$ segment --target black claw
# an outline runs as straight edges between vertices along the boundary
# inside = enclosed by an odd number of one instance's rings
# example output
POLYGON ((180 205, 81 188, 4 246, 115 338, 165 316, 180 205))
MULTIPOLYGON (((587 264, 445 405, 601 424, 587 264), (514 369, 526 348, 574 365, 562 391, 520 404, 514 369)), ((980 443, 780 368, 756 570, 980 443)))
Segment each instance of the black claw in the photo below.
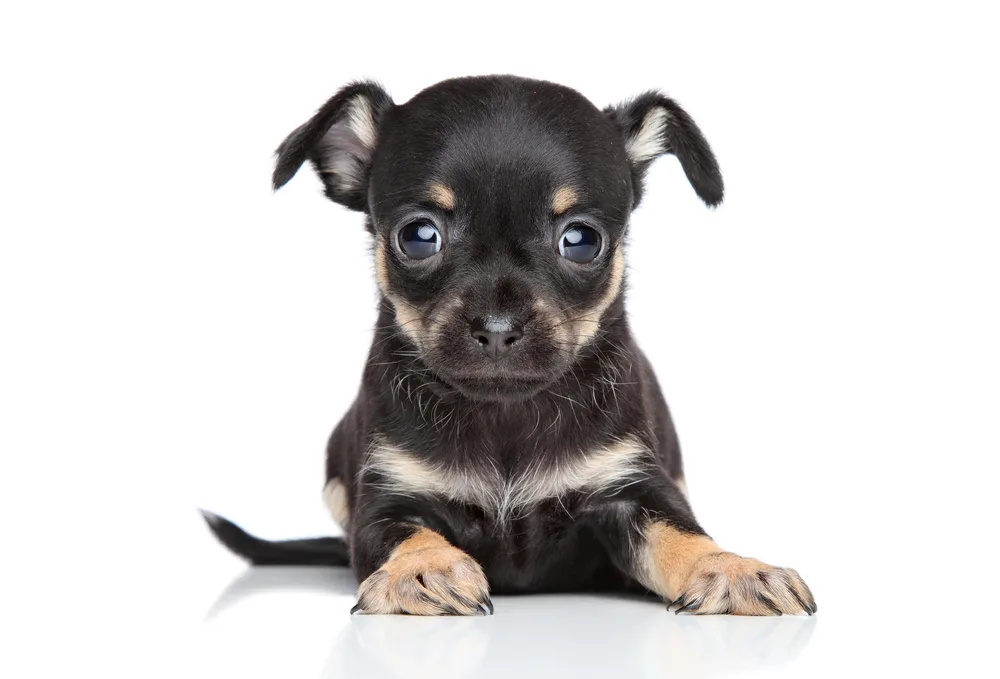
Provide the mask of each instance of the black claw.
POLYGON ((471 610, 478 611, 479 605, 473 600, 452 591, 452 594, 461 606, 471 610))
POLYGON ((487 608, 490 615, 494 615, 494 605, 492 601, 489 597, 486 597, 482 604, 487 608))
POLYGON ((782 611, 775 604, 771 599, 766 596, 762 594, 758 594, 758 600, 771 610, 775 614, 781 617, 782 611))
POLYGON ((362 606, 360 602, 351 608, 350 613, 352 615, 361 610, 362 610, 362 606))
POLYGON ((808 606, 794 589, 789 589, 789 590, 797 602, 808 615, 812 616, 813 612, 810 606, 808 606))
POLYGON ((701 599, 694 599, 676 610, 675 614, 686 611, 694 611, 699 607, 701 603, 701 599))

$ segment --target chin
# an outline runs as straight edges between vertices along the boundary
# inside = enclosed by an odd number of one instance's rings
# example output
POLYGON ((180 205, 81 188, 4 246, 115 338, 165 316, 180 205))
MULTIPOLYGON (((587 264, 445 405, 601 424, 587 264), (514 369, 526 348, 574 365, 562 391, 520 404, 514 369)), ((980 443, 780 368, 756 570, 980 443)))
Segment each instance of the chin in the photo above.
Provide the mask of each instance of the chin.
POLYGON ((525 377, 498 377, 441 377, 447 384, 467 398, 477 401, 507 403, 511 403, 527 401, 541 392, 555 381, 554 377, 541 378, 537 376, 525 377))

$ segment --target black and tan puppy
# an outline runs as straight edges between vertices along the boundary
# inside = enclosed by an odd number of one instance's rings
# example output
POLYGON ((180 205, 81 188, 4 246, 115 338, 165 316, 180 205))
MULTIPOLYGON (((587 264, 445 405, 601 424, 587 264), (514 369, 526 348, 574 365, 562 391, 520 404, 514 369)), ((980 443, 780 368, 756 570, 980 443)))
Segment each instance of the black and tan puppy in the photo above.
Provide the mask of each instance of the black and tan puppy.
POLYGON ((355 83, 341 90, 279 146, 273 185, 281 188, 308 159, 322 179, 329 199, 365 214, 380 296, 378 324, 357 399, 329 438, 325 495, 328 506, 348 537, 280 542, 257 540, 219 516, 205 515, 224 544, 256 564, 351 564, 360 583, 357 609, 367 613, 476 614, 491 606, 488 593, 647 589, 686 612, 761 615, 815 612, 814 597, 796 572, 724 551, 699 526, 687 501, 677 435, 650 365, 631 336, 624 309, 625 273, 623 242, 649 164, 664 153, 676 155, 697 194, 711 207, 723 200, 723 180, 710 147, 689 115, 672 100, 653 91, 602 112, 572 88, 514 77, 479 77, 444 81, 397 106, 376 83, 355 83))

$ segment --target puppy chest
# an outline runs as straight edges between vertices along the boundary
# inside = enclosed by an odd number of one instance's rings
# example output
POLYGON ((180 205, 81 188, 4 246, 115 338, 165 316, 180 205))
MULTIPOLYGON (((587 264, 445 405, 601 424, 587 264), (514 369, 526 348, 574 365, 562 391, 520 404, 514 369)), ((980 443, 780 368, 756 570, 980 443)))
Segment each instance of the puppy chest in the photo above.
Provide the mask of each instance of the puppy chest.
POLYGON ((578 513, 579 496, 542 500, 525 512, 500 525, 474 506, 451 504, 442 514, 448 526, 448 537, 457 546, 472 557, 483 567, 494 593, 517 593, 587 589, 601 586, 612 587, 616 571, 605 549, 598 541, 589 521, 581 519, 582 513, 578 513))
POLYGON ((575 494, 609 491, 629 485, 643 478, 649 473, 648 451, 634 439, 627 439, 559 460, 554 460, 543 455, 525 461, 517 468, 507 469, 492 460, 481 460, 474 464, 459 465, 429 460, 381 440, 370 449, 363 472, 371 477, 382 492, 403 494, 476 507, 494 524, 502 526, 529 513, 541 503, 554 500, 565 509, 565 501, 575 494))

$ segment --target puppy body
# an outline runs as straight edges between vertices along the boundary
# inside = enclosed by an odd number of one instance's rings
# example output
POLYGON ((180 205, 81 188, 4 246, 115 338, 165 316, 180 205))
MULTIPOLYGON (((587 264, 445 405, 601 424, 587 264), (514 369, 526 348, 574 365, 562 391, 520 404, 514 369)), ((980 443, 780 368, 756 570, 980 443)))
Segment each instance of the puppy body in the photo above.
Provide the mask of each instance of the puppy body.
POLYGON ((349 530, 353 565, 360 580, 380 566, 388 543, 382 536, 368 537, 376 521, 387 516, 419 518, 417 523, 435 530, 483 564, 493 592, 624 588, 632 582, 615 563, 615 559, 635 559, 596 527, 611 521, 630 532, 644 521, 646 511, 669 512, 686 530, 701 533, 683 496, 671 479, 680 479, 681 463, 673 426, 646 360, 631 341, 621 314, 582 360, 548 390, 523 401, 484 404, 455 393, 397 358, 409 346, 393 327, 392 310, 384 307, 358 402, 329 440, 327 475, 331 482, 352 482, 349 530))
MULTIPOLYGON (((347 535, 351 564, 360 582, 358 609, 374 613, 475 613, 488 603, 488 593, 647 589, 692 612, 759 614, 814 612, 812 596, 796 573, 724 552, 703 532, 686 500, 678 439, 652 369, 630 334, 624 308, 624 244, 629 216, 641 198, 643 174, 651 161, 667 152, 676 155, 699 196, 712 206, 722 199, 722 179, 709 146, 689 116, 672 101, 654 92, 601 112, 575 91, 554 84, 510 77, 446 80, 398 106, 376 85, 364 82, 343 89, 279 148, 274 184, 281 186, 308 159, 322 176, 329 198, 366 214, 366 227, 374 238, 375 271, 380 293, 378 324, 357 399, 329 439, 325 498, 347 535)), ((304 548, 312 564, 326 548, 332 564, 343 562, 343 550, 322 542, 264 543, 210 514, 210 524, 229 546, 257 563, 293 563, 304 548)))

